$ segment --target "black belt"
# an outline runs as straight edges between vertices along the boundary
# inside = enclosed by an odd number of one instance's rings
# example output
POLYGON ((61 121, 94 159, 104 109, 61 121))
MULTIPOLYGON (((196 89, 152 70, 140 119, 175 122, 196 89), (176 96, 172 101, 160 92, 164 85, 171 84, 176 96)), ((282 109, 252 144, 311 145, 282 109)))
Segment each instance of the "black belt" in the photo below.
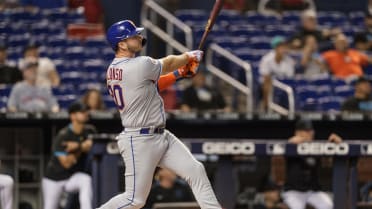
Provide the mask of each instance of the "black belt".
POLYGON ((151 129, 152 128, 141 128, 139 132, 141 134, 148 134, 152 133, 156 134, 160 134, 164 133, 165 128, 161 127, 156 127, 155 130, 154 128, 152 132, 151 129))
POLYGON ((137 128, 139 129, 133 128, 135 129, 129 128, 125 128, 124 131, 127 132, 135 132, 139 134, 160 134, 164 133, 165 128, 163 127, 157 127, 153 128, 147 127, 149 128, 137 128))

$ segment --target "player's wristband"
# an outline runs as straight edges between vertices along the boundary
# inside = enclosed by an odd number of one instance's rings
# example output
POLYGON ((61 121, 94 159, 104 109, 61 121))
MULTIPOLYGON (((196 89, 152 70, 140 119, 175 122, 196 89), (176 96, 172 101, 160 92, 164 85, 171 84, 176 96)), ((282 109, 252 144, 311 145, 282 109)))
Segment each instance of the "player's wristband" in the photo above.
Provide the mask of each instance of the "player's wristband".
POLYGON ((178 69, 173 71, 173 75, 174 75, 177 81, 181 79, 183 79, 183 77, 180 73, 178 69))

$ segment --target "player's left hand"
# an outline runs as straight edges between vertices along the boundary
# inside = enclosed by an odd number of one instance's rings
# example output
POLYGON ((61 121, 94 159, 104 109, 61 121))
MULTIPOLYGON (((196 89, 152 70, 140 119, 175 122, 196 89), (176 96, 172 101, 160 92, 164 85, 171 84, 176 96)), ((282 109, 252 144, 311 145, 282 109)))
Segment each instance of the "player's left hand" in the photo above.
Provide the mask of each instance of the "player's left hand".
POLYGON ((200 63, 196 61, 192 61, 190 62, 178 69, 178 72, 181 77, 186 78, 190 78, 195 76, 198 71, 199 64, 200 63))
POLYGON ((334 133, 333 133, 329 136, 328 140, 329 142, 333 142, 337 144, 342 142, 342 138, 336 134, 334 133))
POLYGON ((65 142, 61 145, 65 146, 65 151, 69 153, 71 152, 75 152, 75 151, 79 150, 80 146, 81 145, 77 142, 71 141, 67 141, 69 142, 65 142))

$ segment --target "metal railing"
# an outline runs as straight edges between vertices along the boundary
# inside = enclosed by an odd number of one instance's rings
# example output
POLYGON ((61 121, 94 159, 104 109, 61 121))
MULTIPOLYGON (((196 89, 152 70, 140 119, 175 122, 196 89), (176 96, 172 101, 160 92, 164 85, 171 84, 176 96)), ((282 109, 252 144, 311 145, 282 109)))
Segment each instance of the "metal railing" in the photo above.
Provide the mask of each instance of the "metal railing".
MULTIPOLYGON (((146 0, 142 8, 141 17, 141 24, 147 29, 164 41, 167 47, 167 54, 172 54, 174 48, 180 52, 190 51, 193 47, 193 36, 192 29, 172 14, 163 8, 153 0, 146 0), (181 30, 185 35, 185 46, 174 38, 174 33, 175 27, 181 30), (164 30, 156 25, 158 16, 162 17, 166 22, 166 29, 164 30)), ((252 72, 250 64, 217 45, 215 44, 211 44, 206 53, 206 66, 211 73, 223 80, 246 95, 246 109, 248 113, 253 113, 253 83, 252 72), (227 74, 222 70, 213 64, 213 53, 217 53, 241 67, 245 70, 246 80, 246 86, 231 76, 227 74)), ((273 87, 278 88, 286 92, 288 98, 289 108, 287 109, 273 102, 273 95, 270 96, 269 109, 284 115, 294 114, 294 97, 292 88, 285 84, 277 80, 273 80, 273 87)))
POLYGON ((246 103, 246 109, 248 113, 253 113, 253 102, 252 87, 253 85, 252 72, 250 64, 241 59, 225 49, 221 47, 216 44, 211 44, 208 49, 206 55, 206 66, 208 70, 221 79, 228 83, 241 92, 245 94, 247 98, 246 103), (233 62, 245 70, 246 80, 246 86, 231 76, 227 74, 222 70, 213 64, 213 53, 217 53, 222 56, 233 62))
POLYGON ((163 8, 153 0, 146 0, 142 8, 141 17, 141 24, 147 29, 164 41, 167 45, 167 54, 172 54, 174 48, 180 52, 184 52, 192 49, 193 45, 193 38, 192 29, 173 15, 163 8), (185 46, 181 43, 174 39, 174 27, 176 27, 185 33, 185 46), (157 19, 157 15, 162 17, 166 22, 166 31, 156 25, 157 19))
POLYGON ((288 109, 278 104, 274 103, 273 98, 273 93, 270 94, 269 99, 269 110, 272 110, 279 113, 283 115, 292 116, 294 116, 295 106, 293 89, 289 86, 281 82, 276 79, 273 79, 272 82, 273 89, 272 93, 274 90, 274 88, 277 88, 285 92, 288 98, 288 109))

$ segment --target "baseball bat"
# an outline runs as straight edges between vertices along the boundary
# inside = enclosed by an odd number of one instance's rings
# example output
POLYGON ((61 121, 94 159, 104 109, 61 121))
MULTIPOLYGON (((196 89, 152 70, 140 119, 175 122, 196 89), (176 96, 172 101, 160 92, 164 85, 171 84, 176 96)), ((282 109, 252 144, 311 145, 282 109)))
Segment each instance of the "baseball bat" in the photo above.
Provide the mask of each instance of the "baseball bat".
POLYGON ((202 49, 205 43, 207 37, 214 24, 217 17, 223 5, 224 1, 225 0, 216 0, 216 1, 213 7, 206 25, 205 30, 202 37, 198 47, 199 51, 200 50, 202 49))

